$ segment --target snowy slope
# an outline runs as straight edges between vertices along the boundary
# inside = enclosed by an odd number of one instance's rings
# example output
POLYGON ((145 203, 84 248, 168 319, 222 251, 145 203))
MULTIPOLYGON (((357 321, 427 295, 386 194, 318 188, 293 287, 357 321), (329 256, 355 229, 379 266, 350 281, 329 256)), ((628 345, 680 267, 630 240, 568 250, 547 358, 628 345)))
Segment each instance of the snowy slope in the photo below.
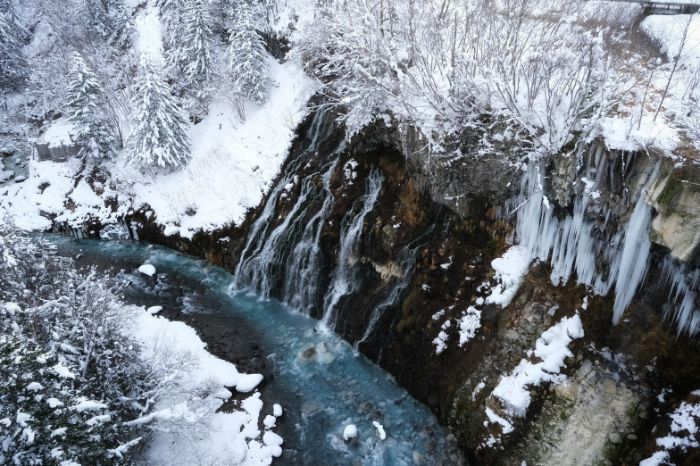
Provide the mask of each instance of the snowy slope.
POLYGON ((192 145, 192 159, 184 169, 175 173, 153 177, 121 164, 115 167, 116 176, 133 199, 134 208, 149 205, 155 213, 159 223, 166 226, 166 234, 178 233, 184 237, 191 237, 198 229, 207 231, 229 224, 237 224, 243 221, 247 210, 258 205, 283 164, 294 136, 294 130, 307 113, 306 104, 316 88, 313 81, 305 76, 302 70, 293 63, 280 64, 271 59, 269 65, 272 78, 276 84, 272 89, 266 103, 260 107, 250 104, 245 121, 241 121, 229 103, 222 99, 213 102, 205 119, 190 130, 192 145))
POLYGON ((164 361, 177 362, 179 367, 173 367, 169 386, 162 391, 163 396, 156 404, 154 412, 144 417, 134 420, 132 424, 153 424, 157 426, 146 453, 149 463, 163 465, 212 464, 260 465, 271 464, 273 458, 281 455, 282 438, 268 428, 261 432, 259 425, 263 404, 255 387, 263 380, 260 374, 240 374, 233 364, 214 357, 206 349, 206 345, 197 335, 194 329, 181 322, 171 321, 134 307, 135 319, 133 335, 143 343, 142 357, 149 361, 157 361, 165 356, 164 361), (232 412, 217 412, 225 399, 232 395, 227 387, 235 388, 239 393, 252 393, 240 402, 240 409, 232 412))

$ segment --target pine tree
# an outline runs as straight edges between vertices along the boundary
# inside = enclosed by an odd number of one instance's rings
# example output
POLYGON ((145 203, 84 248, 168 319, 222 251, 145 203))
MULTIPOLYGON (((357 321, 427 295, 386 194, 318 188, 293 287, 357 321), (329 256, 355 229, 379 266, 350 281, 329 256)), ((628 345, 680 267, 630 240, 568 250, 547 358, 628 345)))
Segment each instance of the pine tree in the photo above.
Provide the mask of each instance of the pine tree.
POLYGON ((266 98, 268 82, 266 58, 266 53, 263 42, 256 30, 251 5, 245 0, 239 3, 235 16, 235 21, 231 28, 229 52, 229 69, 233 78, 234 89, 236 93, 257 103, 263 103, 266 98))
POLYGON ((175 29, 181 29, 172 33, 173 38, 169 55, 169 64, 175 73, 182 77, 181 82, 186 87, 194 86, 199 87, 205 86, 210 81, 213 69, 212 48, 213 34, 211 28, 211 18, 209 13, 207 0, 192 0, 185 7, 181 20, 170 25, 175 29))
POLYGON ((144 167, 152 167, 164 169, 175 169, 181 167, 188 161, 190 154, 189 140, 186 132, 187 122, 171 93, 171 88, 164 80, 157 70, 145 56, 142 61, 134 92, 134 106, 136 110, 134 117, 136 124, 130 137, 130 163, 144 167))
POLYGON ((67 93, 68 118, 74 125, 76 129, 76 143, 82 147, 81 155, 99 159, 108 157, 114 154, 115 137, 102 108, 102 104, 105 98, 103 90, 98 81, 97 77, 77 51, 73 55, 73 62, 69 77, 69 87, 67 93))
POLYGON ((133 25, 128 8, 123 0, 117 0, 112 3, 110 14, 111 28, 111 33, 109 39, 112 44, 125 50, 130 46, 133 34, 133 25))
POLYGON ((9 13, 0 12, 0 93, 4 90, 12 91, 16 91, 23 85, 27 78, 26 63, 22 54, 22 48, 19 38, 20 36, 18 27, 9 13))
POLYGON ((129 45, 130 35, 132 24, 124 0, 110 0, 108 3, 103 0, 86 0, 87 13, 93 26, 99 37, 110 42, 115 45, 125 47, 129 45))

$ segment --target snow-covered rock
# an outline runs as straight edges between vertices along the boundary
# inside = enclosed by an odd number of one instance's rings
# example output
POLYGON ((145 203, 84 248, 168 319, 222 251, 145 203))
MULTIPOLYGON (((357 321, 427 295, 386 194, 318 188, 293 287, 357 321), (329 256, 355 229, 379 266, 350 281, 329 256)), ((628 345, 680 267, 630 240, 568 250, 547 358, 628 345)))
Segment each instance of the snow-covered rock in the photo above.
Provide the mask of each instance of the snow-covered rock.
POLYGON ((343 433, 343 440, 347 442, 357 438, 358 434, 358 430, 356 426, 353 424, 349 424, 344 428, 343 433))
POLYGON ((382 424, 376 421, 373 421, 373 425, 375 428, 378 436, 380 440, 385 440, 387 436, 386 432, 382 424))
POLYGON ((149 264, 142 264, 138 269, 139 272, 150 277, 154 276, 156 273, 156 269, 153 265, 149 264))

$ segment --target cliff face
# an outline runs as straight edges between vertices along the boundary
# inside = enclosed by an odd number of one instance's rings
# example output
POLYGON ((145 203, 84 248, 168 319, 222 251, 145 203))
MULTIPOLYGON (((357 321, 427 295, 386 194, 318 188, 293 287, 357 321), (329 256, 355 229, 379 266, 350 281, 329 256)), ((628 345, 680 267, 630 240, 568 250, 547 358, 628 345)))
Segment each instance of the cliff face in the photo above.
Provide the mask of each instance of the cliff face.
MULTIPOLYGON (((547 160, 515 165, 523 156, 501 146, 501 153, 450 160, 430 154, 418 133, 378 125, 346 143, 331 114, 319 114, 302 125, 283 172, 263 204, 253 211, 243 225, 184 240, 163 235, 147 212, 139 212, 126 219, 144 240, 166 244, 236 271, 240 286, 251 287, 263 295, 281 299, 322 321, 386 370, 449 426, 475 464, 631 464, 651 455, 657 449, 656 434, 669 428, 667 415, 700 386, 700 357, 692 335, 698 328, 697 277, 700 174, 693 165, 678 165, 655 154, 609 150, 597 141, 580 145, 547 160), (508 276, 492 270, 513 242, 524 263, 534 262, 507 304, 488 297, 508 286, 508 276), (561 344, 561 360, 544 371, 542 378, 511 389, 527 394, 528 404, 516 411, 503 391, 505 380, 520 380, 526 367, 540 369, 551 354, 543 350, 561 344), (581 320, 580 336, 569 329, 557 341, 558 329, 573 319, 581 320)), ((460 143, 463 154, 478 142, 466 136, 460 143)), ((671 457, 682 461, 688 454, 672 450, 671 457)))

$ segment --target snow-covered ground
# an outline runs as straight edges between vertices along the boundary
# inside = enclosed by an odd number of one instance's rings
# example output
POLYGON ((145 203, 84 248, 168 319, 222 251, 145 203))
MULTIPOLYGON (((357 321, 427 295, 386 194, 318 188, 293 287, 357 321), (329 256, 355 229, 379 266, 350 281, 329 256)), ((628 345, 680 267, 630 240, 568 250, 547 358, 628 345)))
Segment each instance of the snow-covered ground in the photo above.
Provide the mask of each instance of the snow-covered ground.
POLYGON ((152 208, 161 224, 166 226, 166 234, 178 233, 185 238, 200 230, 211 230, 229 224, 237 224, 243 221, 247 210, 258 205, 278 173, 288 153, 295 130, 307 113, 306 104, 316 88, 312 80, 306 77, 301 69, 293 63, 280 64, 270 59, 269 68, 275 84, 265 104, 259 107, 250 104, 245 121, 240 121, 230 103, 223 100, 213 102, 205 119, 191 128, 192 158, 185 168, 175 173, 153 177, 141 174, 133 168, 122 165, 115 167, 116 177, 132 198, 134 207, 138 208, 146 204, 152 208))
POLYGON ((264 405, 255 389, 262 379, 260 374, 240 374, 234 365, 213 356, 206 349, 206 344, 199 338, 194 329, 182 322, 170 321, 137 307, 131 307, 134 314, 133 336, 142 342, 142 357, 169 374, 167 386, 162 391, 163 395, 150 414, 130 422, 135 425, 155 425, 146 455, 150 464, 171 465, 205 464, 210 465, 260 465, 271 464, 273 458, 281 455, 282 438, 273 431, 275 418, 283 413, 276 405, 266 417, 265 428, 261 431, 259 426, 264 405), (230 388, 249 395, 240 402, 240 409, 229 412, 218 411, 224 400, 231 396, 230 388))
MULTIPOLYGON (((656 443, 658 450, 649 457, 640 462, 640 466, 658 466, 670 464, 670 453, 674 451, 686 451, 692 448, 698 448, 700 445, 697 440, 697 436, 700 431, 700 403, 695 403, 684 401, 674 411, 669 414, 670 426, 670 431, 668 435, 656 439, 656 443)), ((691 396, 696 397, 700 397, 700 390, 691 391, 691 396)))

